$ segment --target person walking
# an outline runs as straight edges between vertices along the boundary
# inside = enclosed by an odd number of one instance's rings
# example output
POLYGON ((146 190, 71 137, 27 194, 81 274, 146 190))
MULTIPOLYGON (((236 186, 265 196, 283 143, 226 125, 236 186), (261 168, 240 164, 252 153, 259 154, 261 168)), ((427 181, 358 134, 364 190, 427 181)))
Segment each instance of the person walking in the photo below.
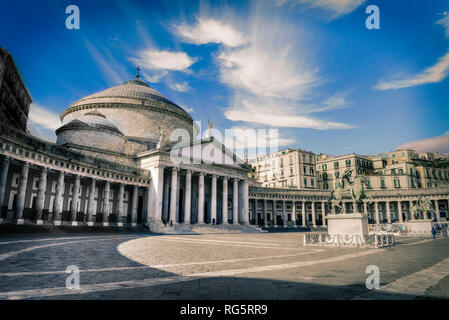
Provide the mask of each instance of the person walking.
POLYGON ((435 225, 433 225, 431 230, 432 234, 432 238, 435 239, 436 239, 436 232, 435 225))

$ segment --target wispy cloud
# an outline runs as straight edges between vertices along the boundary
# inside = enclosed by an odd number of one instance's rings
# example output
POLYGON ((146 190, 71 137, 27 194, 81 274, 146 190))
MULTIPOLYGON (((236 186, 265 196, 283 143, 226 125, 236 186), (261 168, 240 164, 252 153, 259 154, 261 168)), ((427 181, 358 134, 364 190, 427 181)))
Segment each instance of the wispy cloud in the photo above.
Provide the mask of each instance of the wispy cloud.
POLYGON ((411 149, 417 152, 438 152, 444 154, 449 153, 449 132, 446 132, 446 135, 440 136, 405 143, 396 148, 397 150, 406 149, 411 149))
POLYGON ((445 30, 445 33, 446 37, 449 37, 449 14, 446 10, 443 14, 443 18, 439 19, 436 23, 439 24, 443 26, 445 30))
POLYGON ((256 123, 274 127, 306 128, 323 130, 332 129, 350 129, 355 127, 348 124, 324 120, 306 115, 302 114, 294 107, 284 105, 285 101, 273 100, 265 100, 253 101, 237 99, 232 107, 227 108, 224 113, 225 117, 233 121, 240 121, 256 123))
POLYGON ((436 83, 440 82, 446 78, 449 74, 449 51, 445 55, 440 58, 436 64, 432 66, 427 68, 420 73, 400 80, 394 80, 386 81, 380 80, 374 88, 378 90, 400 89, 401 88, 410 87, 430 83, 436 83))
POLYGON ((173 90, 180 92, 185 92, 191 89, 187 82, 185 80, 184 82, 178 83, 169 83, 168 86, 173 90))
POLYGON ((265 24, 267 17, 258 14, 248 21, 249 28, 246 45, 234 48, 222 48, 216 58, 220 73, 220 81, 232 89, 229 104, 224 110, 225 117, 231 121, 262 124, 275 127, 311 128, 318 129, 348 129, 353 127, 343 123, 324 120, 309 115, 313 112, 317 112, 323 109, 340 108, 345 103, 343 95, 329 98, 323 107, 318 108, 308 101, 314 90, 325 81, 324 77, 314 65, 313 60, 307 56, 307 46, 300 41, 303 30, 293 29, 277 19, 271 19, 269 24, 265 24))
POLYGON ((282 97, 296 99, 302 97, 312 87, 317 85, 320 79, 317 74, 317 69, 310 70, 304 66, 296 65, 294 59, 294 54, 289 46, 277 48, 267 45, 263 46, 259 46, 257 39, 248 47, 230 51, 223 51, 218 57, 221 70, 221 81, 233 87, 239 89, 243 89, 253 94, 270 97, 282 97))
POLYGON ((246 41, 243 35, 231 25, 227 23, 214 19, 207 19, 199 18, 194 26, 189 26, 184 23, 175 27, 179 35, 187 42, 200 45, 210 43, 222 44, 231 47, 236 47, 245 43, 246 41))
POLYGON ((88 39, 84 39, 85 46, 92 57, 99 67, 99 69, 108 83, 115 85, 121 83, 127 79, 128 75, 120 63, 105 49, 94 45, 88 39))
POLYGON ((180 71, 184 71, 188 69, 191 65, 195 63, 197 59, 190 57, 187 53, 183 52, 179 52, 164 50, 150 49, 146 49, 138 52, 137 57, 131 58, 131 62, 132 61, 145 68, 151 70, 161 70, 180 71))
POLYGON ((302 10, 311 9, 322 9, 331 13, 331 19, 337 18, 337 17, 348 14, 354 11, 358 7, 366 1, 364 0, 274 0, 277 5, 282 5, 287 4, 291 6, 298 7, 302 10))
POLYGON ((59 115, 50 110, 35 103, 33 103, 30 108, 29 116, 28 121, 28 128, 31 133, 43 139, 53 141, 57 140, 54 131, 61 126, 59 115))

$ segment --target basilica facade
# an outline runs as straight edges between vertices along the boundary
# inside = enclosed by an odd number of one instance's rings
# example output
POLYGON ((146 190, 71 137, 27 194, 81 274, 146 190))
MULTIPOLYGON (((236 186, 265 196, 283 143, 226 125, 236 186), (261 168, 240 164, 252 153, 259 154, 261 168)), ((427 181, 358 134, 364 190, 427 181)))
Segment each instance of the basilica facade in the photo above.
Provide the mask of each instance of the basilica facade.
MULTIPOLYGON (((62 125, 56 131, 57 139, 55 143, 39 139, 26 131, 26 122, 31 102, 31 98, 10 55, 2 49, 0 57, 0 99, 2 127, 0 133, 0 219, 2 223, 85 226, 131 226, 143 225, 153 232, 171 232, 196 225, 247 227, 251 228, 280 226, 289 227, 326 225, 326 216, 335 210, 329 202, 330 191, 316 188, 279 189, 264 187, 251 177, 252 168, 212 136, 202 139, 196 139, 199 129, 187 112, 142 81, 139 76, 122 84, 88 96, 73 103, 61 115, 62 125), (175 130, 185 132, 189 139, 173 143, 169 134, 175 130)), ((373 223, 401 221, 411 218, 411 207, 421 194, 432 199, 437 212, 435 219, 439 221, 448 219, 449 188, 428 188, 424 190, 370 190, 374 202, 361 205, 347 202, 348 212, 366 212, 373 223)))

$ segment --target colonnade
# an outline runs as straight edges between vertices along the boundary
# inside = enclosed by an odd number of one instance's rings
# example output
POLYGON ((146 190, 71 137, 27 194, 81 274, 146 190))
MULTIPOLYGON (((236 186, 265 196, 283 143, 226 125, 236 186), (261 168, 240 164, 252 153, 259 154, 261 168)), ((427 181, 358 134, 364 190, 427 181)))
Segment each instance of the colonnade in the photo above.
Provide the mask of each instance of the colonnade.
MULTIPOLYGON (((37 192, 32 220, 35 220, 38 224, 42 224, 43 215, 45 204, 49 197, 55 197, 52 206, 47 209, 55 225, 60 225, 62 221, 68 221, 75 225, 79 222, 87 222, 89 226, 96 222, 102 222, 104 226, 111 222, 123 224, 122 219, 125 218, 130 221, 131 225, 137 225, 139 185, 135 185, 113 182, 75 174, 71 174, 63 171, 55 172, 52 171, 52 175, 57 174, 55 192, 48 191, 48 174, 50 170, 48 168, 39 166, 33 166, 33 170, 39 170, 39 176, 37 192), (132 189, 131 208, 129 220, 124 210, 125 187, 131 190, 132 189), (110 196, 111 190, 115 190, 118 195, 115 200, 116 212, 112 220, 111 205, 115 205, 111 201, 110 196), (70 203, 68 210, 69 216, 63 220, 63 207, 64 199, 70 203), (95 198, 95 192, 96 188, 101 186, 103 190, 103 196, 95 198), (87 201, 86 210, 79 208, 82 197, 87 201), (89 186, 81 196, 80 192, 82 183, 89 186), (72 194, 70 195, 66 188, 67 184, 73 184, 72 194), (103 204, 95 206, 100 199, 103 204), (101 208, 100 212, 96 211, 99 206, 101 208), (97 218, 101 215, 101 219, 97 218)), ((22 224, 24 220, 25 199, 29 197, 30 169, 30 163, 26 162, 20 162, 21 166, 20 171, 20 176, 13 207, 13 219, 22 224)), ((1 159, 0 172, 0 208, 2 209, 8 205, 6 195, 8 173, 10 169, 10 157, 5 157, 1 159)), ((143 188, 145 197, 148 197, 149 188, 143 188)), ((148 210, 147 206, 143 209, 148 210)), ((5 216, 4 211, 2 216, 5 216)))
POLYGON ((160 170, 164 170, 163 178, 162 211, 162 221, 167 224, 222 224, 249 224, 248 207, 248 181, 241 178, 224 175, 219 175, 215 173, 209 173, 187 168, 171 167, 165 167, 160 170))
MULTIPOLYGON (((287 227, 326 226, 326 216, 330 214, 342 213, 334 203, 321 200, 296 200, 274 199, 252 198, 250 214, 251 224, 262 226, 287 227)), ((366 201, 358 205, 352 201, 343 201, 341 206, 345 206, 345 213, 364 213, 368 215, 370 223, 374 224, 402 222, 414 219, 412 212, 412 208, 416 201, 412 199, 401 199, 387 198, 370 202, 366 201)), ((439 222, 444 220, 449 221, 449 199, 438 197, 428 197, 432 202, 435 213, 432 217, 426 217, 420 216, 419 219, 431 218, 433 220, 439 222), (440 206, 445 208, 441 211, 440 206)))

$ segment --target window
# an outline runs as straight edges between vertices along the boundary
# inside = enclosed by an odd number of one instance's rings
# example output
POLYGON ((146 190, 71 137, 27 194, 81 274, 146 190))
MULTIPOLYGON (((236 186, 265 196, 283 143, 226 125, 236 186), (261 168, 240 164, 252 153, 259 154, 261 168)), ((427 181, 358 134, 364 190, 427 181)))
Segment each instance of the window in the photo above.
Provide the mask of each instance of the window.
POLYGON ((314 179, 311 179, 311 185, 313 188, 314 184, 314 179))
POLYGON ((346 166, 346 167, 350 167, 351 165, 351 160, 345 160, 346 166))
POLYGON ((304 178, 304 186, 307 186, 307 180, 308 179, 304 178))
POLYGON ((385 181, 386 180, 382 179, 380 181, 381 188, 386 188, 385 181))
POLYGON ((339 172, 335 172, 335 178, 339 178, 340 174, 339 172))

